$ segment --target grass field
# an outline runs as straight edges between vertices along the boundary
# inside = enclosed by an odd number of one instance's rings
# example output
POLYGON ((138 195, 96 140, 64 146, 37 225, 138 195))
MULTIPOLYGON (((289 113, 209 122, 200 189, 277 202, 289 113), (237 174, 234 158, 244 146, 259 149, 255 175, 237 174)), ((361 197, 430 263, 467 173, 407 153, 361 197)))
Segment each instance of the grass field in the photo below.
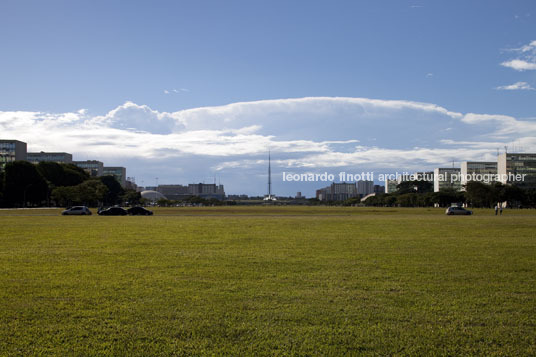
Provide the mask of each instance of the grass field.
POLYGON ((536 354, 536 212, 527 210, 505 211, 503 216, 495 217, 492 210, 476 210, 474 217, 446 217, 443 209, 346 208, 321 207, 226 207, 157 209, 153 217, 61 217, 58 210, 0 210, 0 355, 347 355, 494 355, 515 356, 536 354))

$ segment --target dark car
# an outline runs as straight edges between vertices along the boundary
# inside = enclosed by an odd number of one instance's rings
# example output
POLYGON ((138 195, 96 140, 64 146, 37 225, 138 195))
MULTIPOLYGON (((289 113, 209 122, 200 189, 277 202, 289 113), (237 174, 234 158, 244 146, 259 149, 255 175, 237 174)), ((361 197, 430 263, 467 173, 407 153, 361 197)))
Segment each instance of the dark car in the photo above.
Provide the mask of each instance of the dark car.
POLYGON ((127 211, 124 209, 120 207, 112 207, 98 211, 98 215, 102 215, 119 216, 127 215, 127 211))
POLYGON ((91 215, 92 213, 87 206, 74 206, 69 208, 68 208, 60 213, 63 215, 91 215))
POLYGON ((142 207, 136 206, 138 207, 132 207, 126 210, 129 215, 153 215, 153 212, 142 207))
POLYGON ((463 207, 452 206, 452 207, 447 208, 446 212, 444 212, 448 215, 472 215, 473 213, 472 211, 464 209, 463 207))

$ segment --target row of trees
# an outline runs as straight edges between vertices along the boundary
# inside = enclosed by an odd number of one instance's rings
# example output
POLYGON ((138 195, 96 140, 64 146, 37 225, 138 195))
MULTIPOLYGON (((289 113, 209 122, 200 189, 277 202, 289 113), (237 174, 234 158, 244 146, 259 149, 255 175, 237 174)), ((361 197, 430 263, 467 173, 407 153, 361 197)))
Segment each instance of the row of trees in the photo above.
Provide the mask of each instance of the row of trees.
POLYGON ((75 205, 106 206, 124 203, 133 204, 139 204, 141 199, 140 194, 132 190, 124 190, 116 179, 112 176, 106 176, 95 178, 90 177, 84 170, 72 164, 62 164, 51 162, 42 162, 36 165, 21 160, 6 164, 4 172, 0 172, 0 207, 52 206, 68 206, 75 205))
POLYGON ((437 204, 442 207, 449 206, 453 203, 465 203, 471 207, 492 208, 499 202, 508 202, 509 207, 536 207, 536 190, 525 190, 515 186, 498 183, 488 184, 473 181, 466 184, 464 192, 452 190, 447 190, 439 192, 433 192, 433 187, 431 183, 423 183, 423 181, 409 181, 399 184, 397 193, 387 194, 381 194, 368 198, 364 203, 368 206, 391 206, 414 207, 424 207, 433 206, 437 204))
POLYGON ((236 205, 236 201, 222 201, 215 198, 206 199, 198 196, 191 196, 181 200, 175 200, 161 199, 156 202, 157 205, 161 207, 170 207, 180 205, 194 205, 213 206, 236 205))

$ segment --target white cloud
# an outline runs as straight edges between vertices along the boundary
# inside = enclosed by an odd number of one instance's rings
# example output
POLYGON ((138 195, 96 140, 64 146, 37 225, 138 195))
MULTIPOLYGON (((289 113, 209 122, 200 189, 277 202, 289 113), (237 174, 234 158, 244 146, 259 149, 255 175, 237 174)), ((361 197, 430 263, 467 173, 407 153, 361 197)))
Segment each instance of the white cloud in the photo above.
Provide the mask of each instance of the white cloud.
POLYGON ((164 94, 166 94, 177 93, 177 94, 182 92, 183 93, 190 92, 190 90, 186 88, 182 88, 176 89, 175 88, 170 90, 164 89, 164 94))
POLYGON ((463 122, 471 124, 491 124, 494 126, 495 130, 487 135, 490 137, 494 137, 508 135, 515 135, 519 136, 526 135, 536 135, 536 122, 517 119, 511 116, 468 113, 462 119, 463 122))
POLYGON ((535 40, 526 45, 525 45, 517 49, 516 50, 523 53, 532 52, 536 51, 536 40, 535 40))
POLYGON ((171 114, 164 112, 159 112, 152 109, 145 105, 138 105, 132 102, 128 101, 112 110, 103 116, 96 116, 86 123, 126 130, 143 131, 159 134, 167 134, 181 129, 185 126, 171 114))
POLYGON ((491 142, 487 141, 458 141, 449 139, 448 139, 441 140, 442 145, 443 144, 455 146, 466 147, 476 148, 488 150, 492 150, 495 148, 504 146, 505 144, 504 142, 496 141, 491 142))
POLYGON ((490 153, 489 148, 474 148, 468 151, 466 147, 460 147, 455 149, 449 148, 423 148, 399 149, 390 149, 375 147, 363 148, 351 153, 331 152, 316 154, 300 160, 288 160, 290 167, 318 168, 349 167, 364 168, 389 168, 397 170, 420 170, 424 168, 430 168, 434 166, 440 166, 452 162, 453 159, 457 161, 473 160, 490 153), (404 162, 402 166, 399 163, 404 162))
POLYGON ((510 85, 500 86, 499 86, 494 89, 501 90, 533 90, 535 89, 526 82, 521 81, 510 85))
POLYGON ((528 44, 520 47, 508 50, 510 52, 514 52, 518 54, 518 58, 507 61, 501 63, 502 66, 511 68, 518 71, 532 70, 536 70, 536 39, 528 44))
POLYGON ((501 122, 507 122, 511 123, 517 121, 514 117, 503 115, 480 114, 470 113, 468 113, 463 116, 462 121, 471 124, 476 124, 484 122, 494 121, 501 122))
POLYGON ((163 183, 194 182, 199 175, 210 176, 210 172, 218 171, 226 178, 232 177, 237 191, 250 184, 255 176, 264 175, 267 148, 271 149, 274 158, 273 169, 302 170, 321 170, 325 168, 339 168, 348 171, 360 169, 428 169, 454 161, 475 160, 493 154, 496 148, 516 140, 529 150, 536 150, 536 122, 503 115, 459 113, 434 104, 407 101, 354 98, 309 97, 234 103, 222 106, 196 108, 174 112, 161 112, 144 105, 127 102, 102 115, 92 116, 86 110, 64 113, 22 112, 0 112, 0 130, 3 138, 12 138, 27 142, 29 151, 65 151, 73 153, 75 160, 98 159, 109 165, 125 165, 130 176, 145 177, 160 177, 163 183))
POLYGON ((501 63, 502 66, 511 68, 518 71, 532 70, 536 70, 536 63, 526 61, 526 60, 515 59, 513 60, 512 60, 501 63))

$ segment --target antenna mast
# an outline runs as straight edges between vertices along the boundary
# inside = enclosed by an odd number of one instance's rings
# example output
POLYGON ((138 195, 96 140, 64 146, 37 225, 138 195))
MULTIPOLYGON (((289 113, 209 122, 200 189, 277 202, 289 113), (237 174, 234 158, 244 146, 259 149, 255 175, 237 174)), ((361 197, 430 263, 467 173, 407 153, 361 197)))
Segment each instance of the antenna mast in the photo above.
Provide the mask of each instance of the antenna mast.
POLYGON ((268 196, 270 200, 271 198, 271 162, 270 149, 269 151, 269 158, 268 175, 268 196))

